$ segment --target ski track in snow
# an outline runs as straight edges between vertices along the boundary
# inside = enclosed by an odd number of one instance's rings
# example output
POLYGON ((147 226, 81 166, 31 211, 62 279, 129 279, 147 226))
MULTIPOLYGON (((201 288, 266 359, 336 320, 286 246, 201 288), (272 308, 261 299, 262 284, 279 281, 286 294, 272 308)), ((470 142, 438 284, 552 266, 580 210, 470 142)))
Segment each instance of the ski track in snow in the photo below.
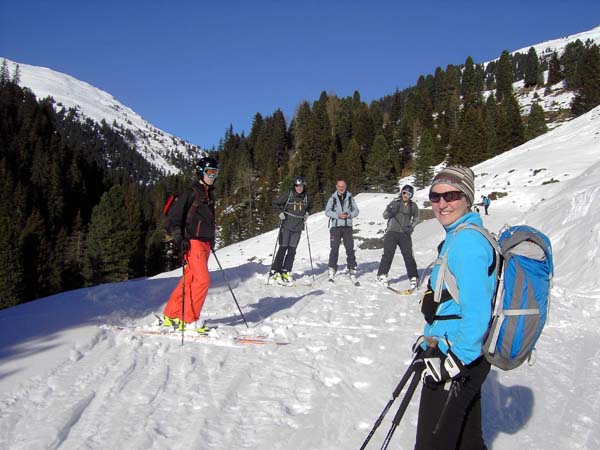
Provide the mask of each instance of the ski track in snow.
MULTIPOLYGON (((88 342, 71 350, 70 356, 46 377, 34 377, 19 392, 2 399, 0 418, 0 447, 6 444, 11 448, 91 448, 170 448, 175 440, 178 448, 291 448, 302 444, 314 449, 314 442, 307 430, 314 422, 313 414, 321 415, 323 421, 330 421, 329 412, 341 399, 368 395, 373 383, 360 372, 371 366, 381 367, 381 357, 372 353, 370 345, 382 335, 396 334, 399 328, 396 321, 380 323, 377 317, 386 304, 405 302, 404 307, 415 306, 392 294, 369 294, 363 298, 356 298, 357 288, 340 278, 336 288, 336 297, 347 297, 347 301, 340 302, 329 296, 323 286, 288 288, 276 286, 269 288, 287 295, 304 294, 304 299, 280 316, 267 319, 262 325, 282 330, 293 339, 290 346, 245 346, 240 349, 193 343, 180 346, 179 340, 99 329, 88 342), (339 360, 347 361, 341 368, 338 364, 339 360), (185 415, 185 420, 172 420, 185 415)), ((347 436, 343 433, 331 437, 341 444, 347 436)), ((386 346, 379 346, 380 352, 387 352, 386 346)))

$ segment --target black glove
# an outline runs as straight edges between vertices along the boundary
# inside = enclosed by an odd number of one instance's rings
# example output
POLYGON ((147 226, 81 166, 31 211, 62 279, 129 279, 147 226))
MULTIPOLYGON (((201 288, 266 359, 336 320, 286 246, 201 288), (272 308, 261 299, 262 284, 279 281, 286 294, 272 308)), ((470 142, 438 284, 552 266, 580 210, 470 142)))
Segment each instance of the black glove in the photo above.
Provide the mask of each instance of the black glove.
POLYGON ((180 250, 182 255, 186 255, 190 250, 191 248, 191 244, 189 239, 185 239, 185 238, 181 240, 180 245, 180 250))
POLYGON ((450 349, 446 356, 437 348, 429 348, 424 352, 422 356, 425 366, 422 377, 425 384, 433 386, 445 383, 448 380, 463 380, 467 377, 468 370, 462 362, 450 349))
POLYGON ((396 214, 398 210, 396 206, 392 203, 390 203, 386 208, 387 213, 392 216, 396 215, 396 214))

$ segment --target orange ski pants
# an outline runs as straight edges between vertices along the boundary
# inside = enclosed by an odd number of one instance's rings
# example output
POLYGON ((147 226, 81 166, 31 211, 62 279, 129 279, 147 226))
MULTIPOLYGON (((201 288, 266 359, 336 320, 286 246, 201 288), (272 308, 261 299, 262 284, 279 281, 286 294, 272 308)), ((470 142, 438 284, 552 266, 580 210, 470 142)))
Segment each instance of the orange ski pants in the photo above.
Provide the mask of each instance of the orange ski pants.
POLYGON ((184 298, 185 304, 183 321, 187 324, 198 320, 207 295, 210 284, 210 277, 208 269, 208 261, 211 251, 209 242, 205 242, 194 239, 190 241, 191 246, 190 250, 186 256, 187 263, 184 269, 184 275, 180 280, 170 297, 164 310, 164 315, 170 318, 182 319, 182 302, 183 288, 185 291, 184 298))

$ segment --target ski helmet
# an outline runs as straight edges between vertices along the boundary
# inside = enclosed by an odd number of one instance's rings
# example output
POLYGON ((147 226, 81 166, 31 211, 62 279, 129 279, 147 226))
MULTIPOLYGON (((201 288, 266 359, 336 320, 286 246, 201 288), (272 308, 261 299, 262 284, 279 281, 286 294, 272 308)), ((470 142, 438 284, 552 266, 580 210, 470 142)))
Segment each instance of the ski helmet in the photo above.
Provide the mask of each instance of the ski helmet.
POLYGON ((411 198, 412 198, 414 194, 414 190, 413 186, 409 185, 404 185, 401 190, 401 194, 405 192, 408 193, 408 197, 411 198))
POLYGON ((304 177, 300 176, 296 176, 294 179, 294 186, 298 186, 300 185, 304 187, 306 186, 306 183, 304 177))
POLYGON ((203 157, 197 162, 195 166, 198 177, 201 178, 206 174, 208 176, 214 178, 219 175, 219 167, 218 163, 214 158, 210 157, 203 157), (214 169, 209 173, 204 172, 208 169, 214 169))

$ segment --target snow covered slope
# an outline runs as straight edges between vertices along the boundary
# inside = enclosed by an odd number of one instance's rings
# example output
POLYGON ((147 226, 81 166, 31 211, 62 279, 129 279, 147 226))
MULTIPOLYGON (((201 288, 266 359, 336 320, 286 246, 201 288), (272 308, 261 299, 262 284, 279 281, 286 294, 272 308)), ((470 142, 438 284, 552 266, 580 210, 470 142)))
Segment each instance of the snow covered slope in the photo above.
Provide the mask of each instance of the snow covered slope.
MULTIPOLYGON (((357 450, 395 388, 410 359, 411 344, 424 327, 417 296, 401 297, 374 282, 382 250, 357 250, 361 287, 355 288, 342 273, 333 285, 326 281, 328 238, 327 218, 320 212, 307 220, 312 254, 303 235, 294 267, 297 284, 295 288, 264 285, 276 237, 276 230, 216 251, 251 328, 247 331, 213 257, 210 262, 212 284, 204 311, 204 319, 219 326, 220 335, 265 333, 290 345, 235 345, 225 338, 180 344, 180 340, 105 329, 102 324, 140 326, 152 323, 176 284, 180 269, 157 277, 72 291, 0 311, 0 449, 210 449, 357 450)), ((552 239, 556 269, 550 320, 538 344, 536 365, 505 372, 493 369, 483 388, 484 434, 488 447, 495 450, 530 449, 590 450, 600 448, 600 392, 596 387, 600 372, 600 283, 597 276, 600 270, 600 107, 514 150, 475 167, 477 195, 499 192, 508 194, 490 205, 490 216, 483 216, 487 228, 496 232, 505 224, 527 223, 544 231, 552 239)), ((361 212, 356 224, 357 240, 380 237, 386 224, 381 215, 392 194, 361 194, 355 197, 361 212)), ((435 219, 418 225, 413 236, 416 260, 421 271, 433 259, 443 231, 435 219)), ((416 394, 389 448, 413 448, 418 398, 416 394)), ((398 251, 389 276, 400 289, 408 284, 403 261, 398 251)), ((379 448, 400 401, 396 402, 368 448, 379 448)), ((416 192, 417 202, 425 200, 427 189, 416 192)))
MULTIPOLYGON (((129 130, 136 140, 130 144, 151 164, 167 173, 176 173, 180 171, 168 161, 167 155, 197 155, 200 149, 196 146, 157 128, 145 120, 133 110, 121 103, 110 94, 91 85, 65 74, 49 69, 6 60, 9 68, 9 73, 13 75, 15 63, 19 65, 20 75, 20 86, 29 88, 39 100, 51 95, 56 102, 56 107, 74 108, 81 114, 82 119, 89 118, 100 124, 103 119, 109 125, 116 124, 121 130, 129 130)), ((125 133, 120 134, 126 138, 125 133)))
POLYGON ((538 56, 541 57, 545 57, 551 55, 554 51, 560 56, 564 51, 566 46, 570 43, 579 40, 585 44, 588 39, 600 45, 600 25, 593 29, 572 35, 565 36, 557 39, 547 41, 537 44, 529 46, 516 50, 511 53, 516 53, 527 54, 530 47, 534 47, 538 56))

